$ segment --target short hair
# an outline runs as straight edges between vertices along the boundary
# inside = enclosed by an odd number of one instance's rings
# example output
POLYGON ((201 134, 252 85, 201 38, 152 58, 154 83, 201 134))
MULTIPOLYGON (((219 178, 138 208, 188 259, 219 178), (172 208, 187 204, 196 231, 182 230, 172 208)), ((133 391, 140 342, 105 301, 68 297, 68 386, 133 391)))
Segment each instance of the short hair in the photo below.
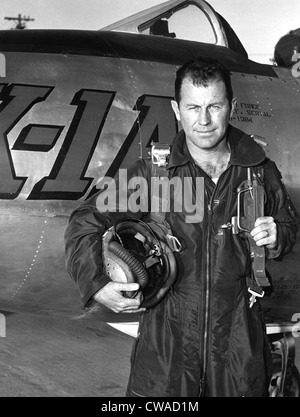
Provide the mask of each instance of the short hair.
POLYGON ((209 58, 204 58, 200 57, 186 63, 181 67, 180 67, 176 73, 175 88, 175 99, 179 105, 181 97, 181 92, 182 84, 185 79, 191 79, 192 83, 196 86, 202 86, 207 87, 212 81, 216 80, 220 80, 224 82, 226 89, 227 98, 230 105, 233 98, 233 92, 232 88, 230 71, 221 63, 213 59, 209 58))

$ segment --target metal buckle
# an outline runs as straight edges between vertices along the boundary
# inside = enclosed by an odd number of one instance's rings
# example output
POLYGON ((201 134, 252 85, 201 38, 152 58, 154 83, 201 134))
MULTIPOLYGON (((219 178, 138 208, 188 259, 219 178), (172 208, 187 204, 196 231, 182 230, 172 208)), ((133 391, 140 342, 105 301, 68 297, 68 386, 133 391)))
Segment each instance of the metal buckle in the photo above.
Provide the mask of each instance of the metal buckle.
POLYGON ((249 300, 249 307, 252 308, 252 307, 256 301, 256 297, 262 298, 264 296, 265 292, 263 291, 260 293, 257 292, 253 290, 249 287, 248 288, 248 292, 252 294, 249 300))
POLYGON ((166 144, 160 144, 154 143, 152 142, 151 152, 151 156, 152 162, 153 164, 159 166, 157 167, 162 167, 167 165, 167 157, 169 156, 170 152, 170 146, 166 144))
POLYGON ((173 252, 180 252, 182 250, 182 246, 179 240, 175 236, 168 234, 167 233, 166 237, 170 247, 171 248, 173 252))

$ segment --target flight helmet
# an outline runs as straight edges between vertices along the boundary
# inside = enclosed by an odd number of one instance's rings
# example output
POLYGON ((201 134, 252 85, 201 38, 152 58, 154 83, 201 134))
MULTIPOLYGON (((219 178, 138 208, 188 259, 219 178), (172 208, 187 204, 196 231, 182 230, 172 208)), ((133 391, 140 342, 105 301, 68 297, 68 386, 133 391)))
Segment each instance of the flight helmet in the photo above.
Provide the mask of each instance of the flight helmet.
MULTIPOLYGON (((175 281, 177 273, 177 266, 175 256, 168 242, 166 231, 163 225, 152 222, 146 222, 134 219, 127 219, 116 224, 106 231, 102 240, 103 245, 102 252, 105 271, 112 281, 131 283, 132 282, 139 282, 143 297, 141 307, 150 308, 158 304, 168 291, 175 281)), ((124 295, 128 297, 134 297, 136 292, 126 292, 124 295)))

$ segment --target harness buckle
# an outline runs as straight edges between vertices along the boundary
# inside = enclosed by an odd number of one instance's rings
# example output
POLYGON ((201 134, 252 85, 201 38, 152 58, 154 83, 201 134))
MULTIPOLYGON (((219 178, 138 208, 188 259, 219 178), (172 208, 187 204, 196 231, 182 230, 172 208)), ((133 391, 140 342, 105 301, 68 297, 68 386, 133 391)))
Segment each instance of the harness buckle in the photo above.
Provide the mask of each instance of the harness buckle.
POLYGON ((258 292, 253 290, 249 287, 248 286, 248 291, 251 295, 252 294, 249 300, 249 307, 252 308, 252 307, 256 301, 256 297, 262 298, 264 295, 265 293, 262 289, 261 293, 258 292))
POLYGON ((151 154, 152 164, 156 165, 159 167, 165 167, 167 164, 167 159, 170 153, 170 146, 166 144, 159 144, 152 142, 151 147, 151 154))

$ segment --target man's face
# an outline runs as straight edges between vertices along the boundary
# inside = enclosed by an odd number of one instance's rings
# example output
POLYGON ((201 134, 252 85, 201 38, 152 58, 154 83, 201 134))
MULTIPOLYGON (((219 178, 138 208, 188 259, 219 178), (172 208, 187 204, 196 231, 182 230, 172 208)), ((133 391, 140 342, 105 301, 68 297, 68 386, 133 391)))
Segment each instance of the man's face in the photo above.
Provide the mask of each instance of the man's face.
POLYGON ((204 150, 208 150, 212 149, 220 143, 225 137, 228 124, 236 100, 232 100, 231 107, 227 98, 225 85, 223 81, 217 79, 210 82, 207 87, 201 86, 195 86, 190 79, 185 79, 182 84, 181 91, 181 99, 179 104, 175 101, 171 102, 173 110, 176 116, 177 120, 181 122, 182 127, 186 134, 187 141, 191 141, 194 145, 204 150))

